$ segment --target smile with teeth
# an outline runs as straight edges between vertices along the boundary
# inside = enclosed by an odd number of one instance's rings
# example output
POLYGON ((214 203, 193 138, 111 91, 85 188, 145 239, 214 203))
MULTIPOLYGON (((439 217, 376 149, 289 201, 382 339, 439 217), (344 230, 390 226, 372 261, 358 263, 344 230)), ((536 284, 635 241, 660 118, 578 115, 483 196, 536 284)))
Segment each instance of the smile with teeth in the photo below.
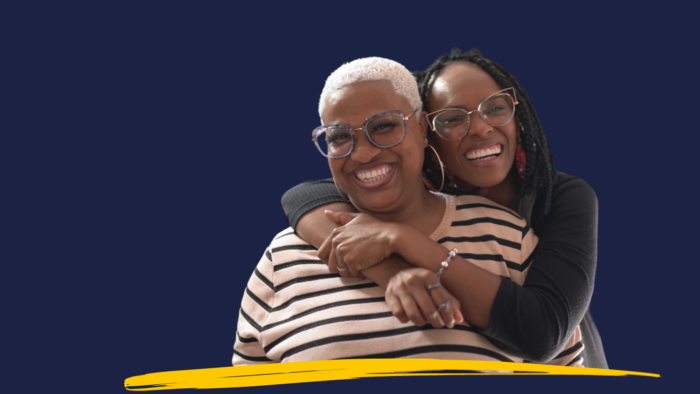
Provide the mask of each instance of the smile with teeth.
POLYGON ((494 146, 483 149, 481 149, 470 151, 465 155, 468 160, 473 161, 484 161, 489 160, 501 154, 502 149, 502 145, 499 144, 494 146))
POLYGON ((368 171, 356 172, 355 175, 361 182, 368 183, 376 182, 386 177, 394 168, 394 164, 390 165, 385 165, 368 171))

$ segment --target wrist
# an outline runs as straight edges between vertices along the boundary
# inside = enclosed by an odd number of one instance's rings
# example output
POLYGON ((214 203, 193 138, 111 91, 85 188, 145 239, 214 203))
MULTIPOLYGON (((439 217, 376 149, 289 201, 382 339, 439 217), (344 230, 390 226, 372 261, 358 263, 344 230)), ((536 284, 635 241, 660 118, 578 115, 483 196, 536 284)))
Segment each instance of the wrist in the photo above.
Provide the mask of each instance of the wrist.
POLYGON ((412 247, 415 242, 420 240, 421 237, 427 238, 419 231, 414 228, 414 227, 407 224, 399 223, 394 223, 395 227, 391 242, 391 252, 400 256, 410 263, 411 259, 412 247))
POLYGON ((392 223, 393 228, 392 235, 390 238, 390 247, 391 253, 403 256, 402 252, 405 250, 406 241, 411 238, 411 234, 412 227, 408 225, 400 223, 392 223))

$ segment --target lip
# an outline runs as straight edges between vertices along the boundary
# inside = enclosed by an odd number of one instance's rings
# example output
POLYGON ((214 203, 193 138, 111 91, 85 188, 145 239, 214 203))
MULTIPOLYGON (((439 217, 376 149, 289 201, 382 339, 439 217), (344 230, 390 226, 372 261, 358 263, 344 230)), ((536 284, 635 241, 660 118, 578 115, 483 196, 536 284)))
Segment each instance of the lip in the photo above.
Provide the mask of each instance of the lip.
POLYGON ((357 168, 349 173, 349 176, 360 189, 367 190, 374 190, 382 187, 389 183, 393 178, 396 172, 397 167, 396 163, 390 162, 381 162, 379 163, 373 163, 369 165, 365 165, 357 168), (358 179, 356 175, 357 172, 362 172, 374 169, 385 165, 394 166, 391 170, 383 179, 373 182, 363 182, 358 179))
POLYGON ((504 145, 496 141, 491 140, 477 143, 472 146, 469 150, 465 152, 462 156, 469 165, 473 167, 480 168, 493 166, 499 163, 502 159, 503 154, 505 149, 504 145), (473 161, 466 158, 467 154, 474 151, 488 148, 492 147, 501 145, 501 154, 491 159, 484 161, 473 161))

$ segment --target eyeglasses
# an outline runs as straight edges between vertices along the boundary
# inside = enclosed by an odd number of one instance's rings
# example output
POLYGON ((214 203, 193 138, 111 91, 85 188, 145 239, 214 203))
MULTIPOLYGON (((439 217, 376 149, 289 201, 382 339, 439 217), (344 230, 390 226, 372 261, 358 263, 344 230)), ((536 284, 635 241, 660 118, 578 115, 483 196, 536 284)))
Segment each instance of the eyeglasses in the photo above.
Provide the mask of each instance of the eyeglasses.
POLYGON ((381 149, 393 147, 402 142, 406 134, 406 121, 421 109, 419 108, 406 117, 400 109, 390 110, 376 114, 366 119, 362 128, 353 128, 345 124, 334 124, 317 127, 312 133, 312 139, 323 156, 332 159, 339 159, 348 156, 355 147, 355 131, 364 131, 366 137, 373 145, 381 149))
POLYGON ((513 118, 515 111, 515 106, 518 102, 516 97, 514 88, 508 88, 497 92, 488 97, 481 102, 476 110, 470 111, 457 108, 447 108, 430 113, 428 116, 432 130, 445 140, 456 141, 467 135, 470 125, 470 115, 476 111, 480 118, 490 125, 494 127, 505 125, 513 118), (431 116, 434 116, 431 121, 431 116))

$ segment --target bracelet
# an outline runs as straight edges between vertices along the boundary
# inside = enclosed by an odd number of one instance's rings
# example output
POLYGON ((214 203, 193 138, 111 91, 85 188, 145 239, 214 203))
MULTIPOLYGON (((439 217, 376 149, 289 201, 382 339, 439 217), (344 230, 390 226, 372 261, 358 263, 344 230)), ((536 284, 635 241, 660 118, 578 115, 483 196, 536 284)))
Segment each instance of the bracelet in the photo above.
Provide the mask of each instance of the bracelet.
POLYGON ((449 253, 448 257, 445 261, 441 262, 441 267, 437 273, 436 274, 439 280, 441 280, 441 277, 445 269, 449 267, 449 263, 453 257, 457 256, 458 250, 454 247, 449 253))

